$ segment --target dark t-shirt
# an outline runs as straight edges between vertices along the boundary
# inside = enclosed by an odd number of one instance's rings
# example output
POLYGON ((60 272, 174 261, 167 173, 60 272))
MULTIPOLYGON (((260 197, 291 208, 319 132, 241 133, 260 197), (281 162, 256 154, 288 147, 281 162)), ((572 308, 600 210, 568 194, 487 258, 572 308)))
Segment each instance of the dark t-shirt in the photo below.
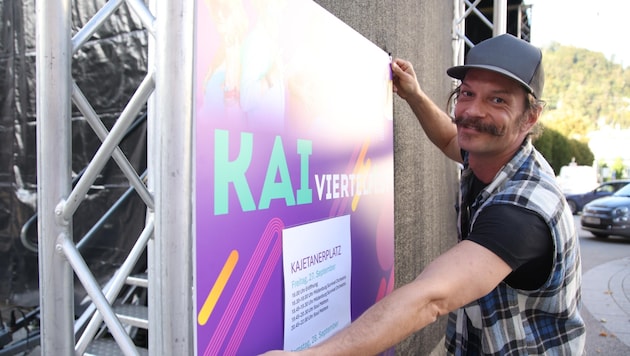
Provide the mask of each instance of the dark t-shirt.
POLYGON ((537 289, 545 283, 550 274, 554 248, 551 233, 549 228, 541 216, 534 212, 518 206, 502 204, 488 206, 482 210, 477 218, 473 227, 466 239, 473 241, 487 248, 506 262, 513 270, 504 281, 515 289, 532 290, 537 289))

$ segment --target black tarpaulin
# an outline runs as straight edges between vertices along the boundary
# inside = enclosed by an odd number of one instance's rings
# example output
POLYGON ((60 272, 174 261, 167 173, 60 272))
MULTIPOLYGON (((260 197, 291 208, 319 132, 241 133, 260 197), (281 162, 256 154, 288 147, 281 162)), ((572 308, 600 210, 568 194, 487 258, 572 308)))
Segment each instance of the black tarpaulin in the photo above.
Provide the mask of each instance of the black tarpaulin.
MULTIPOLYGON (((7 309, 36 307, 39 302, 37 253, 31 249, 37 244, 37 192, 36 95, 35 0, 0 0, 0 253, 0 304, 4 319, 8 316, 7 309)), ((147 72, 147 34, 138 18, 124 3, 74 56, 72 63, 72 76, 105 125, 110 129, 147 72)), ((81 249, 82 255, 97 277, 104 280, 124 259, 144 225, 145 206, 134 192, 81 249)), ((73 233, 78 242, 128 188, 130 183, 111 159, 100 175, 73 218, 73 233)), ((72 175, 80 175, 100 145, 100 141, 77 109, 73 106, 72 123, 72 175)), ((146 167, 146 127, 143 115, 139 115, 135 126, 121 144, 121 148, 140 175, 146 167)), ((95 13, 106 4, 106 0, 72 0, 72 28, 75 33, 86 24, 95 13)), ((84 294, 77 281, 75 302, 79 304, 84 294)))

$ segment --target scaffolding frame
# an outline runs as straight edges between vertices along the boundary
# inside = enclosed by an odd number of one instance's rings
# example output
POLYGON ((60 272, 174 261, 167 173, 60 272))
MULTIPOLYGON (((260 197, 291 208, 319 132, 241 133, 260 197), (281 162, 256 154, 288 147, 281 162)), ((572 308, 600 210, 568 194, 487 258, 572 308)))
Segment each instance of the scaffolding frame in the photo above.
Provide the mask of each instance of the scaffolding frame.
POLYGON ((463 65, 466 45, 471 48, 475 46, 471 39, 465 34, 465 21, 468 16, 476 16, 487 26, 492 30, 492 35, 497 36, 506 33, 507 29, 507 10, 508 12, 507 0, 493 0, 493 19, 488 19, 478 7, 483 0, 454 0, 454 11, 452 31, 453 39, 453 65, 463 65))
POLYGON ((146 247, 148 258, 148 328, 150 353, 159 355, 194 354, 193 244, 192 155, 192 96, 194 1, 150 0, 148 6, 141 0, 109 0, 75 36, 71 36, 72 0, 36 1, 36 59, 38 207, 38 238, 41 332, 41 353, 47 355, 84 354, 103 320, 124 355, 136 355, 140 353, 130 338, 111 304, 141 253, 146 247), (72 56, 123 3, 127 5, 139 18, 149 35, 147 74, 109 133, 73 80, 71 70, 72 56), (104 287, 98 284, 74 242, 72 227, 73 215, 109 158, 114 159, 147 207, 145 227, 126 261, 104 287), (102 142, 83 174, 73 188, 71 172, 71 103, 78 107, 102 142), (144 105, 147 105, 147 176, 146 185, 118 147, 125 130, 144 105), (75 321, 74 315, 74 273, 78 278, 95 306, 75 321), (80 329, 84 330, 80 335, 74 335, 80 329))

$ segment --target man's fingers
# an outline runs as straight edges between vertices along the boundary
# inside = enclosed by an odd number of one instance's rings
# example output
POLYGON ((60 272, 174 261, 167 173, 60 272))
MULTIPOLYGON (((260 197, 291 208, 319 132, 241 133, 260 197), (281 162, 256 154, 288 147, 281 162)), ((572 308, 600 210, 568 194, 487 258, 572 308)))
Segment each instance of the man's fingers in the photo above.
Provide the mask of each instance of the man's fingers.
POLYGON ((398 58, 393 61, 393 62, 400 70, 406 72, 411 68, 411 64, 408 62, 402 59, 398 59, 398 58))
POLYGON ((400 60, 394 60, 392 63, 392 70, 396 72, 399 72, 404 71, 400 66, 399 61, 400 60))
POLYGON ((409 76, 413 77, 415 76, 412 65, 408 62, 401 59, 397 59, 393 61, 392 62, 392 70, 397 77, 409 76))

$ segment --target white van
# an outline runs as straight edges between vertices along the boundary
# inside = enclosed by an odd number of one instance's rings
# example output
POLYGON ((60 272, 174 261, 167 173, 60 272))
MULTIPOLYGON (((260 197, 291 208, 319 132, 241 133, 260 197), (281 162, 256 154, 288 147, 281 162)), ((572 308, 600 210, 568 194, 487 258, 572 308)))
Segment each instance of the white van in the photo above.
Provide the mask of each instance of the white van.
POLYGON ((570 165, 561 167, 560 173, 557 179, 560 186, 564 194, 577 194, 586 192, 595 189, 598 185, 598 178, 596 169, 591 166, 570 165))

